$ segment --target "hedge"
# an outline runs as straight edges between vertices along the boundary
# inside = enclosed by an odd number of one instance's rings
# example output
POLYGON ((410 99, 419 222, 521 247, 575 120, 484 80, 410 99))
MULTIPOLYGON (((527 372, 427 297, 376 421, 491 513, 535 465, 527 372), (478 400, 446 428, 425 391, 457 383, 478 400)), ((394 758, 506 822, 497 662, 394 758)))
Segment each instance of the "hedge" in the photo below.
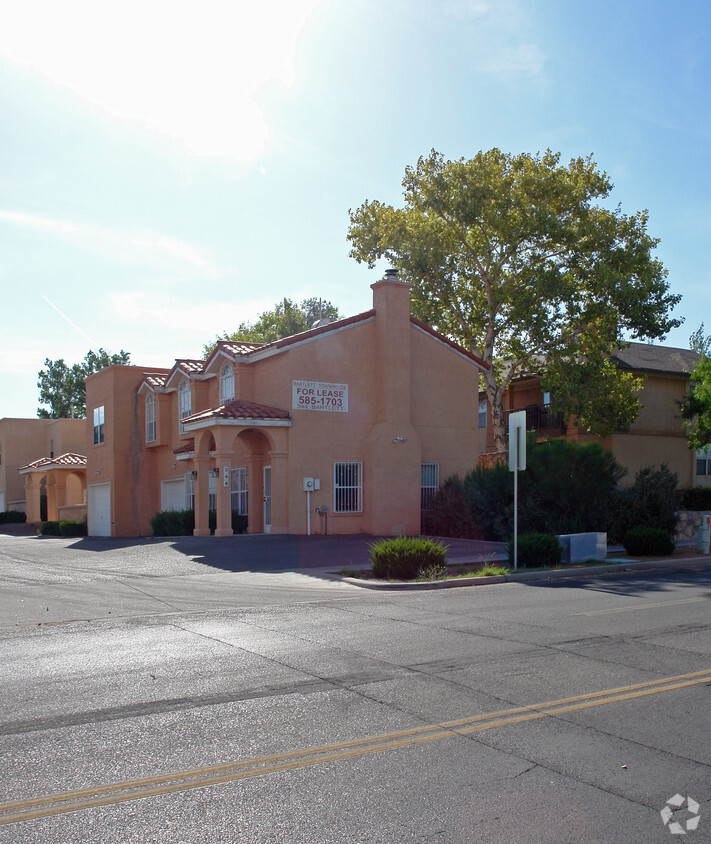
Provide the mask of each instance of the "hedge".
POLYGON ((4 511, 0 512, 0 524, 9 524, 26 523, 26 513, 22 511, 9 510, 11 511, 4 511))
POLYGON ((436 541, 414 537, 399 537, 394 539, 383 539, 373 544, 370 549, 370 557, 374 576, 381 579, 408 580, 416 578, 424 569, 431 575, 436 572, 443 573, 445 569, 446 546, 436 541))
POLYGON ((682 491, 682 505, 685 510, 696 511, 711 511, 711 487, 696 487, 682 491))
MULTIPOLYGON (((559 565, 561 561, 562 551, 558 537, 552 534, 538 533, 529 533, 518 536, 517 561, 518 565, 525 568, 554 568, 559 565)), ((513 566, 514 548, 512 539, 507 546, 509 563, 513 566)))
POLYGON ((668 532, 661 528, 638 526, 627 531, 623 538, 623 545, 628 554, 641 556, 650 555, 667 555, 673 552, 675 545, 668 532))

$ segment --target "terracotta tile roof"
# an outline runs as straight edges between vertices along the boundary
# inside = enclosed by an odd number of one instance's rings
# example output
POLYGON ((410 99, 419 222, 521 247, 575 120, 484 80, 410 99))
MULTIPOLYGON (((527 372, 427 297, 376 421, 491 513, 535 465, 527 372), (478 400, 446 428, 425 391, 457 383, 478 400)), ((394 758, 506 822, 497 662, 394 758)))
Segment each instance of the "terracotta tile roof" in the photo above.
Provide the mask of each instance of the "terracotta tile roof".
POLYGON ((173 454, 179 454, 190 453, 195 450, 195 442, 193 437, 183 445, 173 450, 173 454))
POLYGON ((237 399, 222 406, 197 413, 183 420, 184 424, 211 419, 290 419, 288 411, 273 407, 259 404, 241 399, 237 399))
POLYGON ((205 361, 193 359, 176 359, 175 366, 188 374, 198 374, 203 373, 205 361))
POLYGON ((149 386, 154 387, 161 387, 165 385, 167 378, 167 374, 149 373, 145 373, 144 380, 149 386))
POLYGON ((226 341, 222 340, 217 342, 218 348, 228 352, 233 355, 244 355, 265 345, 261 343, 244 342, 240 341, 226 341))
POLYGON ((44 468, 69 467, 78 467, 85 468, 87 463, 86 456, 73 453, 67 453, 53 458, 47 457, 41 458, 19 468, 19 471, 44 468))

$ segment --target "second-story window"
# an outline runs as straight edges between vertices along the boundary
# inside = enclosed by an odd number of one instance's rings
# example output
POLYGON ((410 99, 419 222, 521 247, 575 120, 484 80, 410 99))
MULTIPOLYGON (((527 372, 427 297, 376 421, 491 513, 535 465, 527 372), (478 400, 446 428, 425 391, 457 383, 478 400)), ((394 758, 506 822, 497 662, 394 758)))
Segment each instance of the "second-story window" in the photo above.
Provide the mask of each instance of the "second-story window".
POLYGON ((156 404, 154 395, 150 393, 146 395, 145 404, 146 439, 146 443, 151 443, 156 441, 156 404))
POLYGON ((104 418, 105 420, 104 406, 100 406, 93 409, 93 443, 95 445, 104 443, 104 418))
POLYGON ((478 427, 481 429, 486 428, 487 424, 487 398, 480 398, 478 404, 478 427))
POLYGON ((222 366, 220 373, 220 403, 225 404, 234 400, 235 394, 234 371, 230 365, 226 363, 222 366))
POLYGON ((182 434, 184 430, 182 419, 183 420, 192 414, 191 390, 190 385, 187 379, 184 379, 180 384, 178 392, 179 394, 179 409, 180 431, 182 434))

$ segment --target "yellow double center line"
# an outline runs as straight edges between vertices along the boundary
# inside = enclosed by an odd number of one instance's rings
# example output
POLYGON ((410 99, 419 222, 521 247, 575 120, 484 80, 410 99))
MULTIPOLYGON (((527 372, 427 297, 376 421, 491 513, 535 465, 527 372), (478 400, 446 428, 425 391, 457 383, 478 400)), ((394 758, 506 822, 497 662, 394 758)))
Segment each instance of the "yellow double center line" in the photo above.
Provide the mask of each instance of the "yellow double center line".
POLYGON ((179 792, 273 773, 286 771, 452 737, 459 736, 623 701, 711 682, 711 668, 705 670, 628 686, 522 707, 348 741, 169 774, 134 780, 42 797, 0 804, 0 825, 14 823, 142 798, 179 792))

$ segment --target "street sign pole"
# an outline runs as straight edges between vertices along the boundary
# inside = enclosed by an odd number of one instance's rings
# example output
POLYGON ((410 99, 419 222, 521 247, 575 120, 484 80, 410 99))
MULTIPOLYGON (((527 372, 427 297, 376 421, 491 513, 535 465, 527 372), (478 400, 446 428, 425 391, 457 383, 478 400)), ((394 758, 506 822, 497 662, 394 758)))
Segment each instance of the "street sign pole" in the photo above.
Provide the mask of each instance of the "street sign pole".
POLYGON ((525 410, 509 414, 509 469, 514 472, 514 520, 513 553, 514 570, 517 570, 518 556, 517 540, 518 536, 518 471, 526 469, 526 443, 525 439, 526 423, 526 415, 525 410))

